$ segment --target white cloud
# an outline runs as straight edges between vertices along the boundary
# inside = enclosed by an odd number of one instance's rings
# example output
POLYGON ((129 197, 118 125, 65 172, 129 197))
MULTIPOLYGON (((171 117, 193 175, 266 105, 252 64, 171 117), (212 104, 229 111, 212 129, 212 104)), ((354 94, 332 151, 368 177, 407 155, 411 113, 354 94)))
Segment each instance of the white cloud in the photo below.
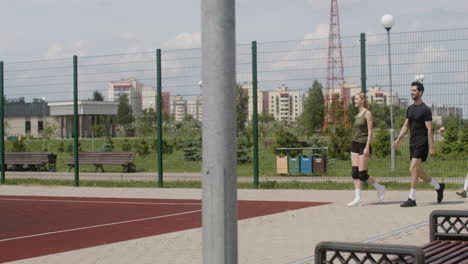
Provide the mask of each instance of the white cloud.
POLYGON ((49 44, 49 45, 45 54, 45 59, 58 59, 70 57, 74 55, 82 56, 86 55, 88 47, 89 46, 87 41, 83 40, 73 40, 68 44, 59 43, 55 43, 49 44))
POLYGON ((121 34, 120 37, 121 38, 125 40, 135 40, 136 38, 136 33, 134 32, 125 32, 121 34))
POLYGON ((304 35, 304 39, 316 39, 327 38, 329 33, 329 25, 327 24, 318 24, 316 28, 315 32, 311 33, 307 33, 304 35))
POLYGON ((65 57, 64 52, 64 47, 62 44, 58 43, 53 43, 49 45, 45 55, 45 59, 54 59, 61 58, 65 57))
POLYGON ((201 47, 201 33, 199 32, 185 32, 179 34, 163 43, 163 47, 167 49, 180 49, 197 48, 201 47))

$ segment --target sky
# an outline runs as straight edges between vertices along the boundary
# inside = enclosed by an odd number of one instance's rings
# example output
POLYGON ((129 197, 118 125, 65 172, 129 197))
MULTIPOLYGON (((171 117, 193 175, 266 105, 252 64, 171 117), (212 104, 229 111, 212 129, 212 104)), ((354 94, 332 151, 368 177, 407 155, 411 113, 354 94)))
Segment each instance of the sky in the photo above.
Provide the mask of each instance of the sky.
MULTIPOLYGON (((189 51, 183 50, 201 47, 201 0, 24 0, 18 1, 0 0, 0 60, 6 63, 6 95, 11 98, 24 96, 28 99, 44 97, 48 100, 68 100, 70 96, 70 60, 73 55, 78 55, 80 64, 80 98, 88 98, 94 90, 100 90, 106 97, 108 81, 123 78, 136 77, 146 84, 154 86, 154 49, 163 49, 163 88, 172 94, 199 95, 200 64, 198 60, 188 61, 184 57, 199 57, 199 50, 189 51), (147 64, 131 63, 136 60, 145 61, 144 57, 138 58, 124 55, 111 57, 102 55, 136 53, 148 51, 151 57, 147 64), (67 58, 67 61, 52 61, 53 65, 15 62, 53 60, 67 58), (97 68, 81 67, 87 64, 108 65, 97 68), (34 70, 43 67, 47 70, 41 71, 34 70), (62 73, 56 66, 64 67, 62 73)), ((385 30, 380 21, 383 14, 392 14, 395 18, 395 24, 391 31, 394 40, 392 45, 394 64, 393 91, 409 99, 408 85, 416 74, 425 74, 428 87, 426 97, 429 103, 458 105, 463 107, 464 117, 468 117, 468 96, 466 85, 468 81, 468 52, 464 50, 468 43, 468 0, 338 0, 346 82, 360 85, 359 33, 367 33, 368 57, 368 86, 378 84, 388 89, 388 74, 385 30), (467 30, 445 31, 430 33, 403 33, 447 29, 463 29, 467 30)), ((330 0, 236 0, 236 40, 238 44, 248 44, 237 48, 238 82, 251 81, 249 45, 253 39, 259 43, 259 89, 272 90, 285 83, 289 88, 306 91, 315 78, 325 85, 330 6, 330 0)))
MULTIPOLYGON (((153 50, 157 48, 168 49, 178 49, 200 47, 201 0, 24 0, 18 1, 0 0, 1 5, 0 14, 0 61, 24 61, 46 59, 66 58, 73 55, 86 56, 137 52, 153 50)), ((357 35, 362 32, 371 33, 385 32, 380 23, 380 19, 384 14, 391 13, 397 21, 392 31, 399 32, 468 27, 468 0, 385 0, 340 0, 339 7, 342 36, 357 35)), ((326 38, 328 31, 330 0, 236 0, 236 37, 238 43, 249 43, 253 40, 260 42, 270 41, 297 40, 308 38, 326 38)))

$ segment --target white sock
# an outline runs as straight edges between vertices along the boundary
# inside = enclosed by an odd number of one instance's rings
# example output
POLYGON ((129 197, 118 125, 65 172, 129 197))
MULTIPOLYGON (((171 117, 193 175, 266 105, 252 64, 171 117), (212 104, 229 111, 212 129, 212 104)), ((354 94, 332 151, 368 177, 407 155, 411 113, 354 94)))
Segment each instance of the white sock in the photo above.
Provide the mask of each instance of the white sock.
POLYGON ((430 184, 437 190, 439 190, 440 186, 439 183, 438 183, 433 179, 430 180, 432 181, 428 183, 430 184))
POLYGON ((409 198, 413 200, 415 200, 415 197, 416 189, 410 189, 410 191, 409 198))
POLYGON ((361 189, 355 189, 355 200, 361 200, 361 189))
POLYGON ((375 182, 373 185, 377 190, 381 190, 384 189, 384 186, 378 183, 376 179, 375 182))
POLYGON ((468 191, 468 180, 465 180, 464 189, 466 191, 468 191))

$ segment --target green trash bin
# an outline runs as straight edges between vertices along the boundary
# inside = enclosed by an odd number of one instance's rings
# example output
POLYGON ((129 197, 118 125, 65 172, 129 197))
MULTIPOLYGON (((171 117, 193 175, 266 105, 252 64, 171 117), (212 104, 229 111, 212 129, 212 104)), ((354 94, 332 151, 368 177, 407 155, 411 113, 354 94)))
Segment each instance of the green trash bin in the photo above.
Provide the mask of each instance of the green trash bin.
POLYGON ((289 174, 299 174, 301 173, 300 166, 300 157, 295 157, 289 156, 288 159, 288 164, 289 174))

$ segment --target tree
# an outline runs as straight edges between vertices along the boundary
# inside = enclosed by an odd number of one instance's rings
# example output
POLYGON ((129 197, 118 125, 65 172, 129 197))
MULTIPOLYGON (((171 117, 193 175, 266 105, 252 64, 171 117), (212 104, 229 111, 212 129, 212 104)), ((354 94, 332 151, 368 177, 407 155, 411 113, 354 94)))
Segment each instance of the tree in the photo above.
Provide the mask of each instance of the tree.
POLYGON ((248 99, 249 99, 248 95, 244 95, 244 90, 241 85, 237 85, 237 92, 236 97, 237 105, 236 103, 237 123, 237 132, 244 131, 246 122, 247 122, 248 99))
POLYGON ((243 164, 252 162, 252 160, 249 155, 249 150, 252 146, 249 135, 250 134, 242 133, 238 135, 237 140, 237 159, 238 163, 243 164))
POLYGON ((127 95, 124 94, 119 97, 119 102, 117 116, 117 124, 121 125, 124 129, 127 136, 130 128, 135 119, 132 113, 132 110, 127 95))
POLYGON ((355 121, 355 117, 358 113, 359 111, 357 107, 355 107, 354 100, 355 96, 352 96, 351 102, 348 106, 347 110, 348 114, 348 120, 351 127, 353 125, 355 121))
POLYGON ((301 116, 301 120, 302 120, 306 135, 311 136, 314 132, 319 131, 322 129, 324 121, 324 96, 322 91, 323 87, 321 83, 316 80, 315 79, 312 86, 309 90, 308 96, 304 102, 304 110, 301 116))
POLYGON ((138 132, 140 136, 147 136, 154 135, 156 130, 156 115, 153 109, 152 108, 148 108, 143 110, 143 116, 139 118, 138 125, 138 132))
POLYGON ((46 121, 44 125, 44 132, 43 132, 46 139, 48 139, 52 137, 56 136, 57 132, 57 127, 55 123, 51 123, 47 121, 46 121))
POLYGON ((93 97, 92 101, 104 101, 104 97, 100 91, 96 90, 93 93, 93 97))
POLYGON ((107 141, 105 143, 103 147, 103 151, 106 152, 113 152, 114 148, 114 145, 111 137, 107 137, 107 141))
POLYGON ((187 160, 194 161, 198 161, 202 159, 202 154, 201 150, 202 144, 202 140, 201 136, 197 136, 199 137, 190 137, 186 140, 185 145, 183 150, 184 154, 184 159, 187 160))
POLYGON ((329 152, 331 156, 338 159, 345 160, 349 159, 350 152, 351 138, 351 134, 350 129, 346 128, 343 123, 339 123, 329 127, 328 135, 331 135, 330 139, 329 148, 329 152))
POLYGON ((343 112, 343 102, 338 93, 334 93, 332 94, 331 95, 331 101, 329 113, 330 116, 333 124, 342 124, 344 121, 343 112))
POLYGON ((267 124, 275 121, 274 115, 270 113, 262 113, 260 114, 259 114, 257 119, 259 123, 263 124, 267 124))
POLYGON ((23 138, 19 138, 21 139, 17 139, 13 140, 12 149, 13 152, 25 152, 27 151, 27 147, 25 143, 23 138))

